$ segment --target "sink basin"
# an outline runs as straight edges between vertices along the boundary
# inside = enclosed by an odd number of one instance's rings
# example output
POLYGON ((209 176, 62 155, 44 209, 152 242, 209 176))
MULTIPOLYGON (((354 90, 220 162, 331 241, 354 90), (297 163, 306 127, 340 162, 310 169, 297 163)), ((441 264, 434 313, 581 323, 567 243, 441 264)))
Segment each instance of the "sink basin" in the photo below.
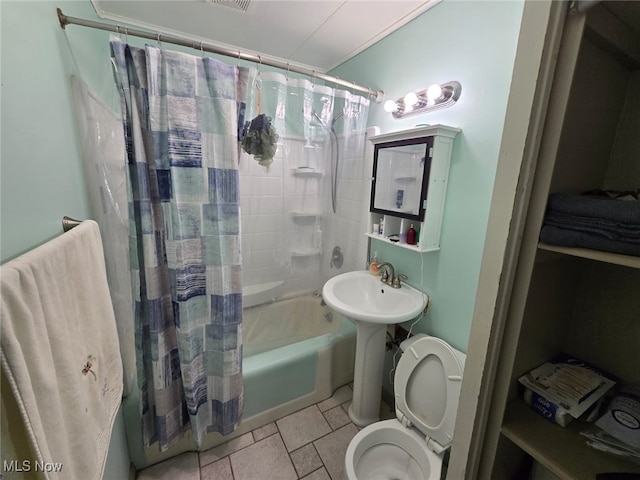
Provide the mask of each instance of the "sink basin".
POLYGON ((382 283, 379 277, 371 275, 368 271, 353 271, 336 276, 326 282, 323 288, 323 299, 331 308, 353 320, 381 324, 392 324, 404 322, 416 318, 422 311, 426 304, 426 295, 406 284, 402 284, 401 289, 396 289, 382 283))
POLYGON ((348 409, 349 416, 356 425, 363 427, 378 421, 382 383, 387 325, 409 321, 419 316, 424 309, 428 297, 412 287, 404 283, 400 289, 395 289, 381 282, 379 277, 371 275, 368 271, 355 271, 339 275, 326 282, 323 288, 323 299, 329 307, 353 320, 357 329, 352 403, 348 409))

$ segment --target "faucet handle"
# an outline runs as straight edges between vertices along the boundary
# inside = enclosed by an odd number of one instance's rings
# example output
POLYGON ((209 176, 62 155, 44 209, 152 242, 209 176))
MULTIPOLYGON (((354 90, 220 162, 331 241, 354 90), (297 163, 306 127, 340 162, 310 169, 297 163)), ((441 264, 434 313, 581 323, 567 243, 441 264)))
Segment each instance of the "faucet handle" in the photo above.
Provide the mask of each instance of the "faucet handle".
POLYGON ((407 280, 408 278, 407 276, 403 274, 399 274, 393 278, 392 285, 393 288, 401 288, 401 280, 407 280))
POLYGON ((388 277, 389 277, 387 269, 382 269, 380 273, 380 278, 381 282, 386 283, 387 283, 389 279, 388 277))

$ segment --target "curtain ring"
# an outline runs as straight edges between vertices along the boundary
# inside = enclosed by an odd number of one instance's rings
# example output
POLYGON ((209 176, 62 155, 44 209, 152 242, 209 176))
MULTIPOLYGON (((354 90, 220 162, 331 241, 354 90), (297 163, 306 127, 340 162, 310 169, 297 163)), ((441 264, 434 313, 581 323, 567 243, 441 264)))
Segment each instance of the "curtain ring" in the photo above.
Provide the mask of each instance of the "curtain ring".
POLYGON ((122 39, 120 32, 120 28, 119 25, 116 25, 116 32, 120 39, 122 39))
POLYGON ((203 42, 202 40, 200 43, 200 48, 202 57, 204 58, 203 42))
POLYGON ((311 73, 312 82, 311 80, 312 86, 312 88, 315 89, 315 72, 316 74, 315 70, 312 70, 312 75, 311 73))
POLYGON ((161 48, 161 42, 160 37, 161 39, 161 34, 159 33, 157 33, 157 44, 158 48, 161 48))
POLYGON ((287 61, 286 77, 286 80, 288 83, 289 79, 290 65, 287 61))

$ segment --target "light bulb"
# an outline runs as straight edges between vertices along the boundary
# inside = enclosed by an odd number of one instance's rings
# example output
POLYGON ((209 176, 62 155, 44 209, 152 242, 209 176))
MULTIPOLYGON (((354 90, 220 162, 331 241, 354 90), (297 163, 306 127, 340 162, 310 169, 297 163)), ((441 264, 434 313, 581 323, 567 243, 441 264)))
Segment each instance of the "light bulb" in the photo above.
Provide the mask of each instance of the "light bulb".
POLYGON ((384 110, 387 112, 392 113, 398 110, 398 106, 396 102, 392 100, 387 100, 384 105, 384 110))
POLYGON ((432 103, 437 99, 441 97, 443 92, 441 86, 437 84, 432 84, 427 88, 426 95, 428 100, 432 103))
POLYGON ((405 95, 404 99, 404 103, 407 107, 411 107, 417 104, 418 103, 418 99, 417 95, 413 92, 410 92, 405 95))

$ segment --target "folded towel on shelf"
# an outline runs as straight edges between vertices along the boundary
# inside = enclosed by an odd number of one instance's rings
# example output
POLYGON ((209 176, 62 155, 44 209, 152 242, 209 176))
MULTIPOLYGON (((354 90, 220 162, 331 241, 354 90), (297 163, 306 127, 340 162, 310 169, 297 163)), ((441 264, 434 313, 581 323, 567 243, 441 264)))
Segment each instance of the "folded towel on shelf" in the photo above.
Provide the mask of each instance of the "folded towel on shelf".
POLYGON ((580 195, 556 193, 550 195, 540 237, 541 241, 550 244, 571 247, 579 247, 628 255, 640 256, 640 196, 638 191, 619 192, 615 191, 593 190, 580 195))
POLYGON ((563 194, 565 193, 555 193, 550 195, 547 207, 548 211, 576 216, 608 221, 635 227, 640 229, 640 201, 634 200, 625 200, 613 198, 606 196, 563 194))
POLYGON ((569 229, 562 228, 551 225, 544 225, 541 231, 540 238, 542 242, 554 245, 570 247, 577 247, 626 255, 640 256, 640 244, 619 241, 588 233, 569 229))
POLYGON ((570 229, 602 236, 609 239, 634 243, 640 243, 640 224, 636 226, 632 225, 609 221, 604 219, 598 219, 590 217, 584 217, 548 211, 544 220, 545 225, 551 225, 566 229, 570 229))
POLYGON ((36 461, 52 467, 42 475, 49 480, 100 480, 103 474, 113 423, 121 402, 123 386, 122 367, 113 309, 108 288, 101 240, 98 225, 92 221, 85 221, 72 230, 0 267, 0 296, 2 316, 1 355, 2 366, 21 415, 36 461))

